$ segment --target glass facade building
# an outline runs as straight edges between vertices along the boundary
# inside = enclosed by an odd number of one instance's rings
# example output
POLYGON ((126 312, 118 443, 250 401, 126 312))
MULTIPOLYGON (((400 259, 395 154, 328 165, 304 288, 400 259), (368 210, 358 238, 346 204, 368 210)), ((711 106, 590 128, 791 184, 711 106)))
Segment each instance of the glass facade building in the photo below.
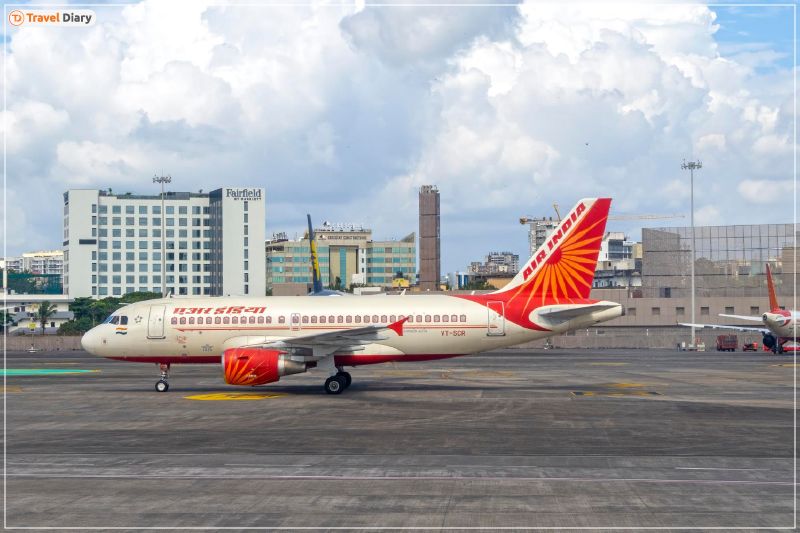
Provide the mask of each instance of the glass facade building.
MULTIPOLYGON (((697 297, 758 297, 767 295, 766 265, 770 264, 773 275, 777 297, 790 296, 794 293, 795 251, 797 239, 793 224, 765 224, 759 225, 715 226, 695 227, 695 281, 697 297)), ((674 227, 642 229, 643 266, 642 271, 642 297, 691 297, 691 227, 674 227)))

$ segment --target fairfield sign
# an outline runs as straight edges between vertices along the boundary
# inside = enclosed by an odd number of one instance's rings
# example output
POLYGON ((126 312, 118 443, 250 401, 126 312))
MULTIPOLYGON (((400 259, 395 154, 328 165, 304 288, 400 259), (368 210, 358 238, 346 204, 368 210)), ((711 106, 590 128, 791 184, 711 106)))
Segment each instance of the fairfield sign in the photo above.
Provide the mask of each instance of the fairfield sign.
POLYGON ((91 10, 50 10, 36 9, 34 10, 14 10, 9 13, 8 18, 10 24, 19 27, 69 27, 73 26, 82 27, 91 26, 95 24, 96 20, 96 14, 91 10))
POLYGON ((235 200, 258 201, 262 200, 262 189, 225 189, 225 198, 231 198, 235 200))

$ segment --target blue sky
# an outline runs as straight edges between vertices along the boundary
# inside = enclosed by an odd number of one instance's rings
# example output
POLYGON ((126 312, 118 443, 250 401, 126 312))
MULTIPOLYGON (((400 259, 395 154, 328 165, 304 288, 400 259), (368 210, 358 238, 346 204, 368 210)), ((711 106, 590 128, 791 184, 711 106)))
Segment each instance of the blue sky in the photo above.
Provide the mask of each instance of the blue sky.
MULTIPOLYGON (((417 191, 421 184, 436 184, 442 195, 442 271, 462 270, 494 249, 528 255, 526 228, 517 222, 521 216, 552 216, 554 202, 567 210, 583 197, 612 196, 614 214, 689 214, 688 176, 679 169, 681 160, 697 157, 705 164, 694 185, 697 224, 776 223, 791 221, 793 193, 793 8, 524 3, 519 7, 443 7, 381 8, 320 4, 319 8, 207 7, 202 1, 183 4, 151 0, 132 6, 95 7, 98 23, 90 28, 7 29, 8 254, 61 246, 60 193, 71 187, 151 192, 150 176, 169 171, 177 190, 210 190, 224 185, 261 186, 268 190, 266 232, 303 233, 306 212, 317 221, 363 222, 377 239, 400 238, 417 229, 417 191), (31 203, 30 189, 41 191, 31 203)), ((641 227, 689 224, 684 220, 617 222, 608 227, 638 239, 641 227)))

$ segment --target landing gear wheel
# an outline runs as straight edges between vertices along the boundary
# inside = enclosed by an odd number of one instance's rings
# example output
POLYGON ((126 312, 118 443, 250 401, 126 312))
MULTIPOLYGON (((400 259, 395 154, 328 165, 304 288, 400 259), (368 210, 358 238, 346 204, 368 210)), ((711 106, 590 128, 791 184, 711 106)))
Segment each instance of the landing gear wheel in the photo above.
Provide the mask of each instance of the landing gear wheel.
POLYGON ((165 392, 168 390, 169 386, 167 381, 163 380, 159 380, 156 384, 155 387, 156 391, 161 392, 165 392))
POLYGON ((784 353, 783 346, 778 340, 776 343, 777 354, 782 354, 784 353))
POLYGON ((328 378, 325 383, 325 391, 329 394, 341 394, 345 388, 346 381, 344 377, 339 375, 337 375, 328 378))
POLYGON ((345 381, 345 386, 344 384, 345 389, 350 387, 348 386, 350 386, 352 382, 352 378, 350 374, 349 373, 344 371, 341 371, 337 373, 337 377, 338 376, 344 377, 345 381))

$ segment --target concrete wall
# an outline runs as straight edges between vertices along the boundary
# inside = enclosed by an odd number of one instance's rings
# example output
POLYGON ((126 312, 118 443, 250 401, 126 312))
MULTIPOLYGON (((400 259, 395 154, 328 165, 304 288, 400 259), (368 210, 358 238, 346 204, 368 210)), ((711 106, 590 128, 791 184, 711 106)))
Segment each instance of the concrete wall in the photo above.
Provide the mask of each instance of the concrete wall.
MULTIPOLYGON (((35 341, 36 350, 48 351, 65 350, 82 350, 80 342, 82 336, 65 336, 47 335, 45 336, 36 336, 35 341)), ((27 351, 31 346, 31 336, 7 336, 5 339, 5 349, 8 351, 27 351)))

